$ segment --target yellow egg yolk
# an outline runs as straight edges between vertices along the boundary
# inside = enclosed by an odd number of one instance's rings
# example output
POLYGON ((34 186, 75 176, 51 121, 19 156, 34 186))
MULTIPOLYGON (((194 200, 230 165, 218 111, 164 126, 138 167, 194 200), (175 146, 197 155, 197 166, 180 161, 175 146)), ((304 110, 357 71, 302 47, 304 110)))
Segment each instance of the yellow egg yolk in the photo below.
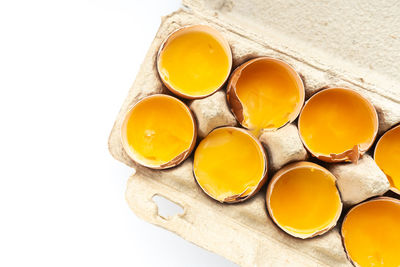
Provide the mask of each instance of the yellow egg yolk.
POLYGON ((307 167, 298 167, 290 170, 283 174, 274 184, 269 196, 270 198, 270 204, 271 215, 280 227, 295 235, 311 235, 325 229, 331 225, 341 211, 341 203, 340 196, 335 184, 335 179, 330 175, 319 169, 306 166, 307 167))
POLYGON ((395 267, 400 266, 400 200, 377 199, 358 205, 349 212, 344 221, 342 227, 342 233, 345 246, 350 258, 359 266, 364 267, 380 266, 395 267))
POLYGON ((183 32, 170 40, 166 44, 160 55, 159 68, 160 74, 164 80, 175 90, 185 95, 192 97, 197 97, 206 96, 217 90, 225 81, 230 71, 230 62, 227 52, 219 41, 215 37, 208 33, 200 31, 183 32))
POLYGON ((128 115, 126 126, 126 136, 127 142, 136 159, 141 163, 152 166, 158 166, 169 162, 190 148, 195 135, 194 126, 194 122, 187 107, 180 101, 172 97, 164 95, 155 95, 144 99, 136 104, 128 115))
POLYGON ((242 71, 236 85, 236 93, 243 107, 243 121, 240 123, 245 127, 252 130, 269 129, 279 128, 289 121, 290 117, 294 112, 298 112, 303 100, 301 90, 304 90, 295 78, 298 75, 288 70, 288 67, 279 62, 261 59, 247 65, 242 71))
POLYGON ((376 128, 375 124, 376 118, 375 112, 367 101, 353 91, 345 89, 327 89, 317 94, 308 101, 304 107, 299 119, 299 130, 305 144, 314 155, 324 155, 339 154, 352 149, 358 145, 363 145, 372 143, 375 137, 376 132, 376 128))
POLYGON ((228 127, 224 128, 219 128, 213 131, 200 142, 195 152, 194 159, 194 172, 197 182, 212 198, 222 201, 229 197, 242 194, 245 196, 252 192, 258 185, 263 178, 266 167, 266 163, 262 149, 250 134, 244 132, 236 128, 228 127))
POLYGON ((376 147, 375 154, 374 158, 377 164, 382 170, 386 175, 392 187, 400 191, 400 126, 397 126, 384 134, 381 138, 376 147))

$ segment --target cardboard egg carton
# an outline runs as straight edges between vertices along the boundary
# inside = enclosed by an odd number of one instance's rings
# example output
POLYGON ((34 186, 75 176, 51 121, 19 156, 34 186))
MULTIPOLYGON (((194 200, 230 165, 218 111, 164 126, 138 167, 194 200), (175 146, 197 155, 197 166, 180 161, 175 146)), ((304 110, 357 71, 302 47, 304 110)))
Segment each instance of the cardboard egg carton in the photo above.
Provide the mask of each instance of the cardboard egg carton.
MULTIPOLYGON (((233 55, 233 69, 249 59, 259 56, 268 56, 281 59, 293 66, 303 79, 307 98, 321 89, 339 86, 353 89, 371 101, 379 113, 379 134, 400 122, 400 20, 396 19, 400 13, 400 6, 388 2, 379 5, 372 0, 344 2, 305 3, 299 0, 275 1, 184 0, 182 8, 164 18, 116 120, 109 139, 109 149, 114 158, 133 168, 135 172, 128 180, 126 198, 131 209, 142 219, 176 233, 185 239, 243 266, 351 266, 343 248, 338 226, 322 236, 306 240, 293 238, 279 229, 268 216, 265 205, 265 188, 249 200, 239 204, 228 205, 218 203, 204 194, 196 183, 192 173, 192 157, 177 167, 166 170, 153 170, 137 165, 128 157, 121 144, 120 131, 123 118, 131 106, 143 97, 157 93, 169 93, 158 76, 156 65, 157 52, 164 39, 173 31, 185 25, 206 24, 220 31, 230 44, 233 55), (182 206, 184 213, 168 218, 158 216, 157 206, 151 198, 156 195, 160 195, 182 206)), ((364 160, 365 168, 349 164, 327 166, 338 177, 338 186, 346 188, 347 203, 351 205, 368 197, 385 193, 387 185, 368 154, 364 160), (356 192, 361 180, 353 179, 354 175, 369 175, 373 170, 378 178, 367 179, 366 194, 361 197, 356 192)), ((279 168, 288 162, 307 159, 308 155, 299 141, 296 123, 281 129, 289 139, 279 139, 280 134, 268 133, 261 137, 271 158, 269 177, 279 168)), ((213 127, 236 124, 225 101, 225 86, 218 93, 201 100, 185 101, 194 112, 199 122, 199 134, 204 137, 213 127)))

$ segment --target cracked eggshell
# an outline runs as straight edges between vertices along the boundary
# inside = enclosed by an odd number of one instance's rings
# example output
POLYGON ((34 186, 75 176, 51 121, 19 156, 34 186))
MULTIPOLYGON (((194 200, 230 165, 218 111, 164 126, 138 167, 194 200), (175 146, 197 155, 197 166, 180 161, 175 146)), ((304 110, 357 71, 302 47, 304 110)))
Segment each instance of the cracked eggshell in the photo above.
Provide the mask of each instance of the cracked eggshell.
POLYGON ((198 137, 203 138, 214 129, 218 127, 225 126, 236 126, 237 122, 236 120, 230 111, 228 106, 226 102, 226 94, 222 91, 218 91, 212 95, 202 99, 193 100, 189 106, 193 112, 197 120, 198 126, 198 137))
POLYGON ((174 167, 178 165, 188 158, 195 146, 197 138, 197 125, 194 116, 188 106, 180 100, 172 96, 161 94, 155 94, 143 98, 134 104, 128 111, 125 115, 122 124, 121 128, 120 135, 122 146, 125 151, 131 160, 143 166, 153 169, 166 169, 174 167), (193 124, 193 137, 191 141, 190 146, 184 151, 168 162, 158 165, 152 165, 145 162, 141 160, 137 154, 133 150, 128 143, 127 138, 127 124, 129 119, 132 112, 138 104, 145 100, 154 97, 163 97, 172 99, 178 102, 183 107, 190 117, 193 124))
POLYGON ((357 164, 353 163, 340 163, 330 164, 326 167, 337 177, 337 184, 342 197, 342 200, 345 205, 353 205, 375 196, 380 196, 389 190, 390 185, 384 173, 380 169, 370 155, 364 155, 358 162, 357 164))
MULTIPOLYGON (((307 168, 317 169, 327 174, 330 178, 336 182, 336 178, 333 174, 323 167, 317 164, 310 162, 304 161, 300 161, 287 165, 274 174, 270 181, 267 189, 266 198, 266 204, 268 212, 271 218, 278 227, 285 232, 290 235, 298 238, 305 239, 311 238, 317 236, 322 235, 335 227, 340 217, 343 207, 343 203, 339 195, 340 202, 340 206, 337 211, 335 217, 330 224, 323 229, 322 230, 318 230, 310 234, 303 234, 291 232, 285 228, 281 226, 274 216, 270 203, 271 195, 275 185, 278 180, 285 174, 290 171, 294 169, 306 167, 307 168)), ((337 183, 336 186, 337 189, 337 183)))
POLYGON ((379 125, 377 112, 375 108, 370 101, 357 92, 353 90, 345 88, 341 88, 332 88, 324 89, 316 93, 309 98, 305 103, 299 117, 298 123, 298 127, 301 139, 304 145, 307 149, 312 155, 320 160, 327 162, 341 162, 348 161, 352 162, 357 163, 361 156, 371 147, 374 142, 378 132, 379 125), (373 118, 374 130, 373 137, 370 142, 358 144, 352 148, 348 150, 341 153, 336 154, 332 153, 329 155, 322 154, 311 150, 305 141, 301 133, 301 120, 302 114, 307 105, 313 98, 318 97, 318 95, 325 92, 331 90, 345 90, 351 93, 366 102, 372 113, 373 118))
MULTIPOLYGON (((295 79, 300 91, 300 99, 298 104, 293 112, 289 114, 287 123, 280 127, 292 122, 296 119, 300 112, 304 102, 305 94, 304 84, 300 76, 290 65, 285 62, 281 60, 269 57, 258 57, 248 61, 237 67, 231 75, 230 79, 227 86, 227 99, 230 107, 233 113, 238 121, 243 127, 248 128, 244 124, 243 106, 237 94, 236 89, 236 85, 244 69, 254 63, 258 61, 268 61, 283 66, 293 77, 295 79)), ((278 128, 270 128, 271 131, 278 128)))
POLYGON ((197 25, 184 26, 170 33, 163 43, 161 45, 158 51, 157 56, 157 71, 163 83, 171 92, 180 97, 188 99, 198 99, 206 97, 213 94, 221 88, 225 83, 228 79, 232 68, 232 54, 231 49, 229 44, 221 33, 215 29, 207 25, 199 24, 197 25), (211 35, 221 44, 224 49, 228 59, 229 64, 228 71, 225 78, 221 83, 219 87, 215 88, 211 93, 205 95, 197 96, 192 96, 181 92, 172 86, 168 81, 164 79, 164 77, 161 73, 161 55, 168 43, 176 37, 180 35, 192 31, 199 31, 207 33, 211 35))
POLYGON ((204 193, 213 199, 219 202, 224 203, 237 203, 242 202, 250 198, 256 194, 261 188, 265 183, 267 179, 268 165, 268 159, 263 146, 260 141, 249 132, 245 129, 236 127, 227 126, 225 127, 220 127, 215 129, 210 132, 210 135, 214 131, 221 129, 230 129, 234 131, 239 131, 246 134, 254 140, 261 152, 264 163, 264 169, 263 173, 258 182, 257 186, 251 191, 247 193, 247 187, 242 193, 226 197, 223 199, 219 199, 209 193, 201 184, 196 176, 196 172, 193 164, 193 175, 197 183, 204 193))
POLYGON ((266 148, 269 160, 269 165, 271 170, 275 171, 279 169, 288 163, 296 161, 302 161, 307 159, 308 155, 307 151, 303 145, 296 125, 291 123, 275 131, 265 131, 260 135, 260 140, 265 147, 266 148))

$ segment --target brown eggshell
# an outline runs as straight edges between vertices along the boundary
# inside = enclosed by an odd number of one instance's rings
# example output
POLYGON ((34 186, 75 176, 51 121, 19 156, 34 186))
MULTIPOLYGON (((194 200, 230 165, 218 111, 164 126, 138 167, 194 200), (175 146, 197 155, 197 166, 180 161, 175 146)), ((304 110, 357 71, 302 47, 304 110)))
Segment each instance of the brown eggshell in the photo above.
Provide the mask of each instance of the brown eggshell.
POLYGON ((360 265, 353 261, 350 256, 347 250, 344 239, 345 239, 343 232, 343 225, 346 220, 348 216, 353 210, 359 206, 363 205, 367 203, 379 200, 384 200, 391 201, 395 203, 400 205, 400 200, 391 197, 381 196, 379 197, 377 197, 370 200, 365 201, 353 207, 348 211, 343 220, 343 223, 341 229, 340 229, 343 246, 345 250, 346 255, 348 259, 354 266, 359 267, 360 267, 360 265))
MULTIPOLYGON (((368 105, 373 112, 374 120, 374 136, 371 142, 358 144, 353 147, 353 148, 343 152, 342 153, 326 155, 314 152, 307 145, 301 133, 300 126, 300 118, 298 121, 298 127, 301 139, 304 145, 311 154, 315 157, 323 161, 328 162, 340 162, 349 161, 355 163, 357 163, 361 156, 371 147, 375 140, 376 136, 378 132, 378 127, 379 123, 378 120, 378 116, 376 110, 370 101, 362 96, 358 93, 350 89, 344 88, 329 88, 320 91, 316 93, 307 100, 302 108, 304 109, 310 100, 322 92, 329 90, 341 89, 348 90, 352 92, 360 98, 366 101, 368 105)), ((300 115, 301 118, 301 112, 300 115)))
MULTIPOLYGON (((272 211, 270 203, 270 198, 276 182, 286 173, 291 170, 298 168, 306 167, 311 168, 318 169, 329 175, 335 182, 336 184, 336 180, 335 176, 326 169, 321 166, 314 163, 305 161, 300 161, 302 162, 297 162, 287 165, 274 174, 268 186, 266 196, 266 204, 268 212, 270 216, 276 225, 285 232, 290 235, 298 238, 305 239, 311 238, 316 236, 321 235, 327 232, 336 226, 338 220, 339 220, 343 206, 341 199, 340 202, 340 206, 334 219, 327 227, 319 231, 317 231, 311 234, 304 234, 293 233, 282 227, 281 227, 279 223, 275 218, 272 211)), ((336 185, 338 192, 340 196, 339 191, 336 185)))
POLYGON ((241 194, 239 194, 227 197, 225 199, 221 200, 215 198, 208 193, 197 180, 195 172, 193 167, 193 174, 197 183, 202 190, 207 195, 211 198, 222 203, 237 203, 242 202, 248 199, 257 193, 265 183, 267 178, 268 162, 267 156, 263 146, 262 145, 260 141, 249 132, 246 130, 241 128, 229 126, 223 126, 225 127, 221 127, 217 128, 210 132, 211 133, 216 130, 219 129, 223 128, 237 130, 242 132, 246 134, 252 138, 258 145, 263 156, 264 160, 264 171, 262 177, 261 177, 259 182, 255 188, 249 193, 245 194, 247 190, 246 188, 241 194))
POLYGON ((161 94, 155 94, 143 98, 133 105, 128 111, 125 116, 121 127, 120 136, 123 147, 127 154, 132 160, 141 165, 153 169, 166 169, 174 167, 178 165, 188 158, 195 146, 197 137, 197 124, 194 116, 190 109, 187 106, 187 105, 180 100, 172 96, 161 94), (150 165, 146 163, 141 161, 132 150, 127 141, 126 134, 126 129, 128 120, 132 112, 137 105, 137 104, 146 99, 150 98, 152 97, 162 97, 171 98, 177 101, 183 106, 190 116, 193 123, 193 128, 194 132, 190 147, 174 158, 168 162, 160 165, 150 165))
MULTIPOLYGON (((292 122, 296 119, 300 112, 304 102, 305 95, 304 84, 300 76, 290 65, 283 61, 278 59, 267 57, 259 57, 248 61, 236 68, 232 74, 227 86, 227 99, 230 107, 233 113, 238 121, 242 126, 246 128, 243 124, 244 117, 243 112, 243 106, 236 92, 236 85, 244 69, 250 65, 258 61, 267 61, 279 64, 285 68, 288 72, 292 74, 298 85, 300 92, 300 100, 295 110, 289 115, 288 120, 285 124, 278 128, 283 127, 287 124, 292 122)), ((273 130, 278 129, 276 128, 268 130, 273 130)))
POLYGON ((185 26, 178 29, 169 34, 158 50, 156 63, 158 73, 163 83, 171 92, 180 97, 188 99, 198 99, 206 97, 213 94, 221 88, 229 78, 230 71, 232 67, 232 53, 229 44, 220 32, 210 26, 199 24, 200 25, 185 26), (211 35, 217 39, 224 49, 228 57, 229 65, 229 70, 224 80, 219 87, 212 92, 208 94, 199 96, 193 96, 185 94, 181 92, 172 86, 169 82, 165 80, 161 74, 160 65, 161 54, 162 54, 165 48, 171 40, 173 40, 175 37, 185 33, 190 32, 191 31, 200 31, 205 32, 211 35))

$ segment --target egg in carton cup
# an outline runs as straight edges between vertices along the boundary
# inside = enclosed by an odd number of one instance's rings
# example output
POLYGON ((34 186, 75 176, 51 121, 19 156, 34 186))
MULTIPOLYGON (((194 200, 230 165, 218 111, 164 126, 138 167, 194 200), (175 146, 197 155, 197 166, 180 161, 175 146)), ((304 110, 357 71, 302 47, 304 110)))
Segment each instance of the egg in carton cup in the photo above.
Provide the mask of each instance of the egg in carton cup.
MULTIPOLYGON (((385 21, 380 14, 398 14, 399 8, 382 5, 367 22, 361 22, 354 14, 357 10, 353 3, 313 5, 294 0, 283 3, 267 1, 183 0, 183 8, 163 18, 162 22, 115 122, 109 138, 109 149, 114 158, 133 168, 134 173, 127 182, 126 198, 131 209, 142 219, 176 233, 185 239, 243 266, 351 266, 353 261, 345 251, 340 234, 344 211, 366 199, 384 194, 391 186, 385 175, 376 164, 371 153, 375 139, 400 122, 400 58, 399 21, 385 21), (266 180, 271 177, 276 191, 282 176, 279 170, 297 169, 297 165, 319 171, 332 179, 327 180, 334 198, 337 187, 340 198, 330 224, 309 235, 294 234, 280 225, 278 213, 271 217, 268 211, 278 206, 271 206, 264 183, 271 184, 266 180), (320 153, 307 143, 307 127, 297 117, 304 108, 303 101, 310 105, 310 99, 332 88, 349 89, 366 101, 364 106, 368 109, 372 106, 370 132, 362 145, 339 153, 320 153), (126 115, 153 95, 177 95, 176 112, 187 121, 186 126, 173 121, 165 127, 185 132, 175 150, 162 152, 156 161, 145 164, 129 151, 128 142, 121 134, 127 126, 126 115), (218 137, 234 133, 243 137, 232 138, 233 142, 253 142, 256 151, 263 144, 265 149, 255 161, 260 171, 251 184, 252 190, 242 190, 244 194, 223 194, 206 189, 207 179, 202 176, 201 154, 208 153, 204 150, 189 154, 203 143, 218 144, 218 137), (226 63, 216 67, 217 79, 207 75, 207 90, 203 90, 200 84, 191 91, 184 91, 186 85, 173 80, 174 66, 165 65, 162 61, 169 37, 193 27, 215 36, 222 56, 226 55, 226 63), (252 99, 243 82, 241 92, 232 93, 241 71, 252 62, 258 61, 263 64, 280 63, 281 70, 294 74, 289 82, 294 89, 289 97, 292 101, 292 112, 283 104, 281 117, 274 121, 247 120, 254 110, 244 108, 252 99), (357 36, 361 44, 356 52, 348 45, 348 33, 331 40, 334 33, 329 27, 340 26, 356 32, 355 27, 377 22, 385 24, 383 33, 377 28, 371 28, 366 36, 357 36), (183 213, 167 218, 159 216, 156 204, 152 198, 158 194, 182 206, 183 213), (362 45, 371 40, 371 36, 381 36, 374 49, 362 45), (379 58, 387 63, 376 62, 376 54, 364 55, 372 51, 379 51, 379 58), (314 163, 300 163, 306 160, 317 162, 319 167, 312 167, 314 163), (237 104, 243 95, 250 101, 237 104), (340 16, 346 16, 347 23, 340 20, 340 16), (298 125, 306 130, 302 134, 298 129, 298 125), (342 51, 344 56, 336 55, 335 51, 342 51), (327 27, 314 27, 319 23, 327 27), (314 35, 308 38, 304 32, 314 35), (191 109, 182 108, 182 103, 191 109)), ((340 115, 345 120, 358 115, 343 106, 340 115)), ((278 69, 274 64, 261 67, 278 69)), ((170 51, 180 51, 179 44, 170 51)), ((150 103, 149 112, 157 106, 150 103)), ((316 149, 326 152, 328 146, 316 149)))

